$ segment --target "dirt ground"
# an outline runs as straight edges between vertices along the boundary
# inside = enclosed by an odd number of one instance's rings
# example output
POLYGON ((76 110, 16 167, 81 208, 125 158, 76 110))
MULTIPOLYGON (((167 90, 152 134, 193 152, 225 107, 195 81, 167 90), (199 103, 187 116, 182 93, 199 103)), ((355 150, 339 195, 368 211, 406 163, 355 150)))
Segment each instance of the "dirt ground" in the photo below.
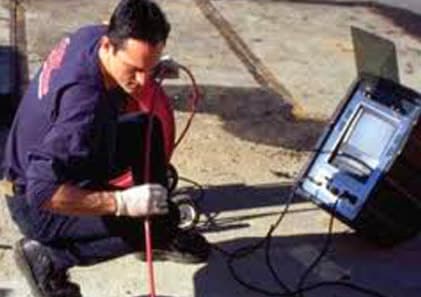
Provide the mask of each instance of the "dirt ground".
MULTIPOLYGON (((197 5, 202 1, 178 0, 159 0, 174 26, 167 48, 169 54, 193 71, 203 94, 194 122, 186 138, 177 149, 171 161, 177 168, 181 176, 194 180, 205 188, 206 194, 201 206, 206 215, 202 217, 202 227, 208 239, 215 243, 233 240, 239 237, 263 236, 281 208, 298 173, 303 167, 331 115, 356 76, 350 27, 356 25, 393 41, 397 48, 402 83, 421 91, 421 42, 420 17, 409 12, 382 7, 369 7, 365 5, 344 5, 329 1, 295 1, 210 1, 222 15, 243 43, 228 33, 225 37, 197 5), (298 117, 294 107, 300 106, 298 117)), ((24 1, 26 20, 25 28, 29 76, 33 76, 51 47, 64 35, 82 25, 106 21, 116 1, 64 1, 58 5, 54 0, 24 1)), ((86 292, 93 296, 134 296, 142 282, 142 292, 146 290, 144 270, 130 266, 131 258, 117 261, 108 266, 76 270, 73 276, 84 285, 86 292), (120 273, 128 273, 124 281, 117 282, 108 290, 100 288, 101 283, 120 273)), ((180 272, 184 280, 175 277, 170 280, 158 273, 158 282, 166 281, 162 293, 178 291, 181 296, 257 296, 230 283, 224 279, 218 288, 220 258, 215 258, 209 268, 213 280, 206 280, 207 270, 202 267, 157 266, 158 271, 180 272)), ((328 216, 309 202, 300 201, 293 205, 294 214, 276 234, 293 238, 296 246, 285 252, 300 261, 314 254, 314 246, 320 243, 327 228, 328 216)), ((11 222, 2 199, 0 203, 0 267, 0 297, 30 296, 14 265, 9 247, 20 235, 11 222)), ((387 268, 388 273, 378 272, 385 266, 377 266, 369 272, 381 274, 371 284, 386 292, 393 290, 402 296, 419 296, 419 269, 411 266, 401 272, 413 282, 399 281, 399 288, 392 288, 395 278, 390 271, 394 266, 387 268)), ((189 79, 183 74, 178 81, 168 81, 165 87, 169 95, 175 100, 177 127, 180 131, 189 116, 186 99, 189 88, 189 79)), ((337 277, 347 271, 352 275, 352 267, 376 257, 376 251, 363 244, 350 240, 363 251, 363 256, 351 265, 332 260, 333 266, 325 275, 337 277)), ((419 243, 405 248, 403 252, 406 256, 419 253, 419 243)), ((345 239, 340 250, 351 258, 352 252, 345 239)), ((337 222, 335 233, 351 232, 348 227, 337 222)), ((384 262, 391 254, 382 254, 373 261, 384 262)), ((362 270, 358 270, 356 279, 364 279, 362 270)), ((190 185, 181 181, 181 187, 190 185)))

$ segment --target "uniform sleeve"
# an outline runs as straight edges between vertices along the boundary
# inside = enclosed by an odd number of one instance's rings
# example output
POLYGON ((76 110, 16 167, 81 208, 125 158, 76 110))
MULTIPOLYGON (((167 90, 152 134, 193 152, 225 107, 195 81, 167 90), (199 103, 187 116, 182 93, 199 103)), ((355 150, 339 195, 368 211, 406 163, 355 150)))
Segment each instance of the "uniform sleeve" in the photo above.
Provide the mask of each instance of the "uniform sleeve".
POLYGON ((94 136, 97 128, 96 112, 100 96, 98 92, 86 86, 74 85, 62 92, 61 96, 57 98, 58 105, 56 118, 40 143, 39 147, 33 149, 28 152, 28 165, 26 173, 26 193, 29 204, 34 206, 40 208, 45 201, 51 198, 54 193, 60 185, 66 182, 71 182, 77 180, 77 172, 81 172, 85 166, 89 166, 89 159, 94 146, 94 136))

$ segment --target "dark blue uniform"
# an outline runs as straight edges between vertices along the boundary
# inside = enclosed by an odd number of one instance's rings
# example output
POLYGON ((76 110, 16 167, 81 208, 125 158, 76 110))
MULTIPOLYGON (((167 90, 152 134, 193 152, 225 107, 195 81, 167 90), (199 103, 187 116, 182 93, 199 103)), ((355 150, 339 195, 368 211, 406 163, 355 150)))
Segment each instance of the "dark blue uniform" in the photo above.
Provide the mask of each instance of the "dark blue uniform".
MULTIPOLYGON (((5 176, 15 184, 16 195, 8 199, 9 207, 13 218, 26 236, 38 240, 52 248, 58 266, 63 269, 76 265, 85 265, 120 256, 143 248, 142 224, 138 219, 110 217, 69 216, 59 215, 41 208, 42 203, 49 199, 61 184, 70 183, 93 189, 107 189, 107 181, 129 166, 133 169, 138 182, 142 182, 142 150, 144 146, 147 117, 139 114, 119 116, 119 112, 124 105, 126 97, 122 90, 107 91, 102 78, 98 54, 100 37, 105 33, 105 27, 93 26, 81 29, 72 35, 63 39, 51 53, 30 85, 19 107, 12 126, 6 147, 4 164, 5 176)), ((166 166, 162 142, 162 133, 158 121, 153 121, 153 135, 151 139, 152 165, 151 182, 158 182, 165 185, 166 166)), ((159 234, 155 240, 158 245, 172 237, 177 219, 173 216, 163 216, 153 225, 159 234)))

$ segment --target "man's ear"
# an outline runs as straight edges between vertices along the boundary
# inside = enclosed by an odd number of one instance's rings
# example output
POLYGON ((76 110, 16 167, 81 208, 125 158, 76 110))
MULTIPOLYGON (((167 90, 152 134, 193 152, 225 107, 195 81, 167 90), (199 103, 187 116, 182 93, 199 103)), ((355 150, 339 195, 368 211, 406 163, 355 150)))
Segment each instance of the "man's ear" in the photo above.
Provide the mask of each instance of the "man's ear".
POLYGON ((102 48, 107 52, 113 51, 114 47, 111 42, 109 37, 105 35, 101 37, 100 43, 100 47, 102 48))

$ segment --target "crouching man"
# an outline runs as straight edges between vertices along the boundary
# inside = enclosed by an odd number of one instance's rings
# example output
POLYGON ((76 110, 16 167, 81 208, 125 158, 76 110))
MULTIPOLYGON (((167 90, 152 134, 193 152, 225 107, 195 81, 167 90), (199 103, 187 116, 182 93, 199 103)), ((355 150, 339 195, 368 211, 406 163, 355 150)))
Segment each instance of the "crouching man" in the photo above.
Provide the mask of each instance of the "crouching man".
POLYGON ((186 263, 196 263, 206 261, 211 250, 205 238, 196 232, 179 230, 179 213, 168 199, 165 155, 161 127, 158 120, 149 121, 148 116, 140 113, 120 114, 130 98, 140 93, 145 82, 149 78, 158 62, 170 30, 170 26, 161 10, 154 2, 147 0, 122 0, 113 12, 109 25, 84 27, 64 39, 55 47, 30 85, 20 104, 9 134, 5 155, 4 169, 6 178, 13 183, 14 192, 7 200, 11 215, 25 237, 17 243, 15 250, 16 260, 32 288, 34 295, 42 297, 81 297, 79 286, 68 279, 68 269, 78 265, 90 265, 144 250, 143 218, 151 217, 155 259, 170 260, 186 263), (116 189, 109 186, 108 181, 122 173, 131 167, 137 186, 126 189, 116 189), (144 179, 145 151, 150 151, 150 178, 146 184, 144 179), (149 140, 150 149, 144 149, 149 140), (152 133, 147 133, 150 124, 152 133))

